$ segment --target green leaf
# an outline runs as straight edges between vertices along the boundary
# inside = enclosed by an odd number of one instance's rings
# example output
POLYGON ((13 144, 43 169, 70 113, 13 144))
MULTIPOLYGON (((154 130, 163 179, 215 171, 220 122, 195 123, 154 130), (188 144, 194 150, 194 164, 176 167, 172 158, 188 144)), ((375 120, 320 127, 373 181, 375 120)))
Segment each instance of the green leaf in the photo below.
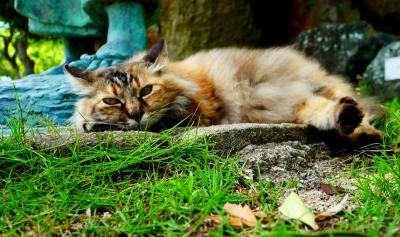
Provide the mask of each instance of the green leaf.
POLYGON ((315 221, 315 216, 311 211, 304 203, 301 199, 296 193, 292 192, 284 201, 280 207, 279 206, 279 211, 286 217, 290 219, 297 219, 311 227, 314 230, 318 230, 319 227, 315 221))

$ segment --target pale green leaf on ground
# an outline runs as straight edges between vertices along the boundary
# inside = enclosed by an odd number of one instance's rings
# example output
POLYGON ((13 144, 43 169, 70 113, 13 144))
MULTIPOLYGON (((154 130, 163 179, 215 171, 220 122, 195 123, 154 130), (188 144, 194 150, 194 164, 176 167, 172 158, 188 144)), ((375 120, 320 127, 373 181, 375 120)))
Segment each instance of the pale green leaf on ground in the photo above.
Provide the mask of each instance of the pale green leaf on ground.
POLYGON ((311 227, 314 230, 318 230, 319 227, 315 221, 315 217, 313 213, 311 211, 304 203, 301 199, 296 193, 292 192, 284 201, 280 207, 279 206, 279 211, 286 217, 290 219, 297 219, 311 227))

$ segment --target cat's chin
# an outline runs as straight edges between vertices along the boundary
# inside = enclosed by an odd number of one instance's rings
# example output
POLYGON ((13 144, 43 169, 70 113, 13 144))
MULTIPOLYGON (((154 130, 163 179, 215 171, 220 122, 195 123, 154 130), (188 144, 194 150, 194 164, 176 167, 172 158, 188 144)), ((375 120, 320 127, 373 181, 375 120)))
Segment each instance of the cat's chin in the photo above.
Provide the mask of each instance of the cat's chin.
POLYGON ((133 121, 128 124, 116 124, 100 122, 88 122, 86 121, 81 124, 81 126, 77 126, 78 129, 83 128, 81 129, 85 132, 94 132, 113 131, 123 131, 136 130, 140 130, 140 129, 137 122, 133 121))
POLYGON ((84 133, 85 132, 93 132, 114 131, 134 131, 132 130, 142 131, 149 130, 150 128, 153 124, 154 120, 148 119, 143 120, 143 118, 140 123, 139 125, 136 121, 131 121, 127 124, 114 124, 98 122, 83 122, 82 125, 77 127, 83 128, 84 133))

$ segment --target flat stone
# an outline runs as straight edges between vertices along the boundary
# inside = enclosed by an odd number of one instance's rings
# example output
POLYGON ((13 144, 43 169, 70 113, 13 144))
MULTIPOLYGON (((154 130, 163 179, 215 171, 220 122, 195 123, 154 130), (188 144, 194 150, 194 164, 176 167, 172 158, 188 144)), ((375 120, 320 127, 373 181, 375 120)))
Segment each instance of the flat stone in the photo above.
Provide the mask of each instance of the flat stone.
POLYGON ((158 136, 158 134, 154 133, 138 131, 107 131, 103 132, 81 133, 76 130, 76 129, 68 127, 64 127, 54 130, 46 130, 48 131, 41 130, 33 131, 28 135, 28 139, 31 143, 32 147, 36 149, 54 151, 61 155, 69 155, 77 146, 81 152, 82 151, 87 150, 100 145, 112 146, 118 149, 132 149, 137 146, 140 142, 152 137, 158 136))
MULTIPOLYGON (((240 163, 244 165, 244 175, 253 179, 261 178, 267 181, 281 182, 287 180, 297 180, 304 188, 312 188, 331 175, 338 169, 341 158, 330 159, 331 150, 325 143, 321 142, 320 137, 315 137, 313 132, 307 126, 295 124, 231 124, 207 127, 181 128, 176 131, 174 135, 179 139, 192 139, 207 140, 214 151, 223 156, 238 154, 241 156, 240 163)), ((114 131, 82 133, 68 126, 52 130, 39 130, 31 132, 27 137, 27 141, 31 140, 31 145, 37 149, 55 151, 61 155, 69 155, 77 147, 82 151, 101 145, 105 147, 111 146, 120 149, 132 149, 147 139, 158 137, 158 133, 139 131, 114 131)))
MULTIPOLYGON (((303 144, 312 144, 316 141, 307 126, 294 124, 232 124, 228 125, 220 125, 207 127, 185 128, 180 128, 174 134, 182 139, 206 139, 209 143, 213 144, 213 149, 221 155, 227 155, 235 153, 252 144, 257 144, 276 143, 292 141, 297 141, 303 144)), ((106 139, 110 143, 116 143, 120 149, 128 149, 132 148, 132 137, 148 138, 148 136, 156 136, 157 133, 146 132, 142 131, 110 131, 100 132, 80 133, 75 129, 68 127, 61 127, 58 129, 50 131, 45 129, 38 129, 29 135, 37 148, 55 148, 62 150, 69 146, 76 144, 77 139, 82 149, 92 147, 106 139)))
POLYGON ((210 143, 214 144, 214 149, 221 154, 229 154, 234 153, 242 149, 246 146, 252 144, 276 143, 290 141, 299 141, 303 143, 312 143, 317 140, 314 136, 313 132, 305 125, 293 124, 266 124, 245 123, 237 124, 221 125, 206 127, 201 127, 184 131, 184 136, 188 136, 188 138, 200 138, 207 137, 210 143))
POLYGON ((303 187, 308 188, 316 187, 321 181, 329 176, 333 172, 332 165, 336 160, 329 160, 329 149, 324 143, 304 144, 298 141, 288 141, 290 142, 274 143, 270 143, 259 145, 249 145, 240 151, 241 161, 245 166, 245 173, 250 177, 261 178, 265 181, 282 182, 286 180, 293 180, 299 182, 303 187), (257 177, 259 173, 262 177, 257 177))

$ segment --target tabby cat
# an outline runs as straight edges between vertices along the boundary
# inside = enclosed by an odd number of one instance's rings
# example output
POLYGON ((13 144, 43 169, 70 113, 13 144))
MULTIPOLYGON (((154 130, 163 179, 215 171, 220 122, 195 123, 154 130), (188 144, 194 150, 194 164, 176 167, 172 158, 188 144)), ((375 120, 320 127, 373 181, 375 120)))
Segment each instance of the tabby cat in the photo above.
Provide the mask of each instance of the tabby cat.
POLYGON ((289 47, 266 49, 242 49, 236 48, 216 49, 200 52, 181 61, 169 62, 163 54, 164 42, 160 41, 147 53, 141 53, 122 64, 108 68, 101 68, 94 71, 83 70, 66 65, 64 70, 71 76, 72 83, 84 97, 77 102, 75 115, 70 119, 74 126, 85 131, 97 130, 103 127, 125 129, 150 129, 173 126, 181 122, 202 126, 239 123, 296 123, 310 125, 320 130, 335 130, 340 136, 356 140, 361 136, 381 137, 381 133, 369 124, 373 116, 373 104, 357 97, 352 86, 338 76, 330 75, 316 62, 309 59, 299 52, 289 47))

